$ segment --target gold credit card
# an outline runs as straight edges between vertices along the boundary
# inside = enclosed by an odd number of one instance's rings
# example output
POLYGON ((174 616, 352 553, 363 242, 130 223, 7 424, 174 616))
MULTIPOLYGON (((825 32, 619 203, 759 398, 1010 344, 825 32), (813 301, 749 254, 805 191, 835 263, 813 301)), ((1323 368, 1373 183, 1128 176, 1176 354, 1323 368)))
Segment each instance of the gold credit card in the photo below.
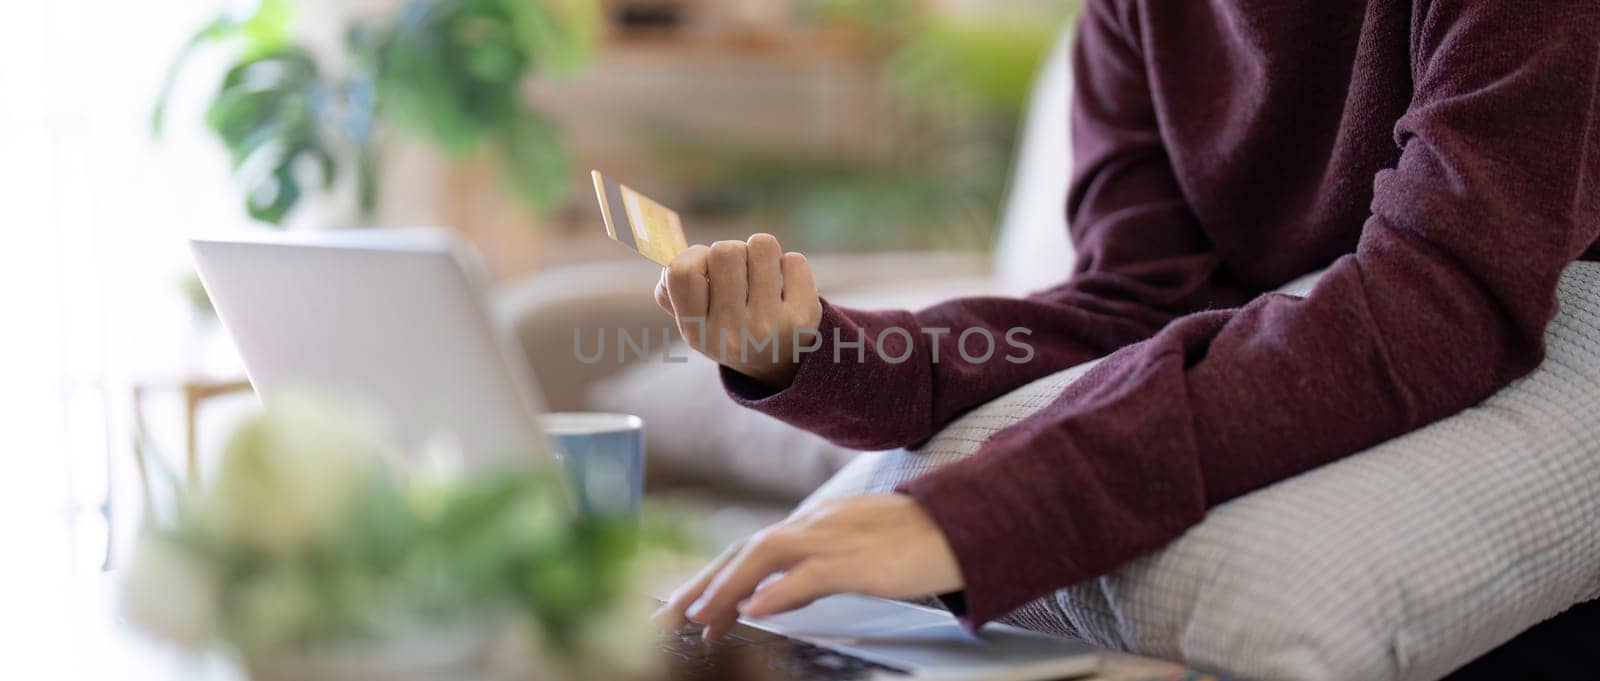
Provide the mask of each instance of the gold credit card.
POLYGON ((680 219, 678 214, 632 189, 604 176, 598 171, 591 172, 608 236, 663 266, 668 265, 675 256, 687 247, 680 219))

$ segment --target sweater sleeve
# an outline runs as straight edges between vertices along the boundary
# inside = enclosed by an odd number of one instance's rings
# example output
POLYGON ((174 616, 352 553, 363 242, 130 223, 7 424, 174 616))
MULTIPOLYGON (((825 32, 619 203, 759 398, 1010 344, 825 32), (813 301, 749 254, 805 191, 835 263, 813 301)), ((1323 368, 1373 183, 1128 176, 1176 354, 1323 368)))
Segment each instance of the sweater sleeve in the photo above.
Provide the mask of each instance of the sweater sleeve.
POLYGON ((1228 278, 1182 194, 1162 140, 1141 57, 1104 3, 1090 3, 1079 26, 1072 64, 1078 92, 1072 110, 1075 167, 1066 210, 1078 252, 1075 274, 1067 284, 1022 299, 962 298, 918 312, 852 310, 824 303, 820 348, 804 356, 791 386, 776 393, 730 370, 723 369, 724 386, 736 401, 856 449, 881 449, 918 444, 959 413, 1042 376, 1094 359, 1150 336, 1177 316, 1200 309, 1237 306, 1254 293, 1228 278))
POLYGON ((1415 429, 1479 402, 1541 362, 1544 329, 1556 310, 1555 290, 1560 273, 1600 232, 1599 23, 1591 0, 1539 4, 1437 0, 1421 10, 1413 44, 1413 98, 1394 131, 1402 153, 1396 167, 1376 174, 1372 210, 1354 253, 1337 261, 1307 298, 1266 295, 1237 310, 1209 312, 1181 318, 1150 339, 1115 353, 1038 414, 991 440, 977 454, 903 486, 932 516, 954 547, 966 584, 967 624, 975 626, 1045 593, 1103 573, 1168 542, 1202 519, 1208 507, 1415 429))

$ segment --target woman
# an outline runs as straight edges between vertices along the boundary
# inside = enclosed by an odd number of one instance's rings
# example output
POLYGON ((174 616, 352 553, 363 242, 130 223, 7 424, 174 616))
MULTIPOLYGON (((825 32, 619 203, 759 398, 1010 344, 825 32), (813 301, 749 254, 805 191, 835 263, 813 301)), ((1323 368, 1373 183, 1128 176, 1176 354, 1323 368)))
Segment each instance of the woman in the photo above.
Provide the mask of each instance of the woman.
POLYGON ((693 347, 721 361, 725 385, 735 400, 848 446, 872 450, 917 444, 963 411, 1039 377, 1106 355, 1107 359, 1041 412, 992 439, 976 454, 885 494, 823 504, 772 527, 720 558, 662 608, 667 620, 687 615, 718 635, 741 613, 764 616, 844 590, 895 598, 937 593, 973 628, 1052 590, 1105 573, 1176 538, 1216 504, 1447 417, 1484 399, 1539 364, 1559 274, 1573 259, 1600 257, 1600 4, 1590 0, 1370 0, 1366 2, 1090 0, 1075 45, 1074 174, 1067 209, 1079 260, 1072 280, 1026 299, 962 298, 917 313, 851 311, 819 300, 805 260, 764 235, 687 250, 664 272, 656 294, 693 347), (1304 299, 1262 293, 1325 266, 1320 284, 1304 299), (984 337, 1021 341, 1030 352, 981 356, 984 337), (752 353, 749 338, 776 340, 752 353))

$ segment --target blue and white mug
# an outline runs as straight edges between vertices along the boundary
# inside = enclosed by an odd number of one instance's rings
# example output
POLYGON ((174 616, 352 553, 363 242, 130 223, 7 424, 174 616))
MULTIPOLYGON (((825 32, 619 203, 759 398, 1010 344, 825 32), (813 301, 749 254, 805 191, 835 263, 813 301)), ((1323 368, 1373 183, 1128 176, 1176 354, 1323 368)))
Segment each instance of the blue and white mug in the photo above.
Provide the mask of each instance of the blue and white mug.
POLYGON ((558 459, 565 469, 580 510, 595 517, 637 517, 643 494, 645 466, 642 419, 628 414, 590 412, 558 412, 544 415, 540 421, 558 459))

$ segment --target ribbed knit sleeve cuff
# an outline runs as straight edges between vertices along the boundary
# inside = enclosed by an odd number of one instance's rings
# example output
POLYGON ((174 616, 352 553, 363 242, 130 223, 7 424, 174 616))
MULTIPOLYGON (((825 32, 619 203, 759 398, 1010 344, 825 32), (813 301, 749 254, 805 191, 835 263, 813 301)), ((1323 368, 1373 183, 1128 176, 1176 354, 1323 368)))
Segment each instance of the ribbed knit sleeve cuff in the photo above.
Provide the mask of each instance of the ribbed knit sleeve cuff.
POLYGON ((821 436, 841 446, 864 451, 913 445, 931 435, 932 377, 931 353, 912 313, 901 311, 861 311, 835 307, 824 300, 817 348, 802 357, 790 386, 775 391, 748 377, 723 367, 720 374, 725 390, 735 402, 821 436), (885 329, 901 329, 901 334, 888 333, 885 329), (904 338, 909 336, 913 345, 908 348, 904 338))
POLYGON ((834 331, 839 325, 839 311, 833 306, 822 300, 823 313, 817 329, 821 343, 818 348, 801 356, 796 372, 790 385, 782 390, 774 390, 754 379, 724 366, 718 367, 725 392, 738 404, 787 421, 791 415, 798 416, 817 411, 828 400, 822 399, 837 388, 836 366, 827 360, 833 353, 831 345, 834 331))
POLYGON ((965 627, 972 631, 1058 586, 1092 576, 1067 558, 1073 551, 1062 549, 1076 544, 1071 527, 1050 528, 1029 501, 1035 498, 1032 485, 1014 480, 1004 468, 990 465, 998 452, 981 451, 922 477, 899 485, 896 491, 913 497, 941 530, 954 553, 963 578, 964 590, 938 596, 965 627))

